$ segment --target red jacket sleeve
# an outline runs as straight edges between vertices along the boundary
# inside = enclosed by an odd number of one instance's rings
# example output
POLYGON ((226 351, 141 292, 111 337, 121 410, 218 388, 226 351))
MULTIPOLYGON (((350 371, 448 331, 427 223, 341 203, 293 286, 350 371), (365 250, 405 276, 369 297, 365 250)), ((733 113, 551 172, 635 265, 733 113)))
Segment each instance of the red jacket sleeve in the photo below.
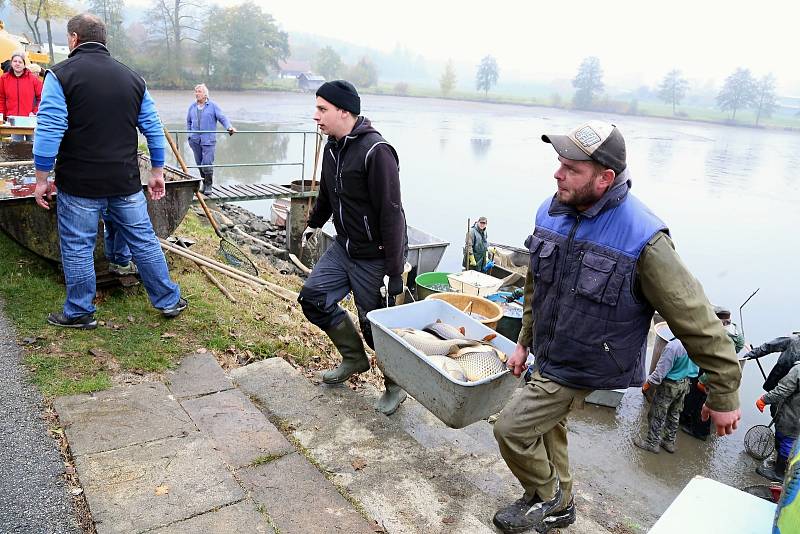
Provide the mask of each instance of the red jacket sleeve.
POLYGON ((34 94, 33 113, 38 113, 39 105, 41 101, 41 96, 43 84, 41 80, 38 75, 34 75, 33 86, 34 90, 34 94))

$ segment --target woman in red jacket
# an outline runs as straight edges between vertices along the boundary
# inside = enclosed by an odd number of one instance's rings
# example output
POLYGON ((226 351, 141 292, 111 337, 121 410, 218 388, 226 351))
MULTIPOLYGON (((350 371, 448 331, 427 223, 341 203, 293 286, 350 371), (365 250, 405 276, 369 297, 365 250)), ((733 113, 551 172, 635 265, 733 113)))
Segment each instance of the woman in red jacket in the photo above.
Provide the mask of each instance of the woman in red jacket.
MULTIPOLYGON (((25 66, 25 55, 20 52, 15 52, 11 58, 11 69, 0 77, 0 112, 4 119, 9 116, 34 116, 38 111, 39 104, 41 99, 42 81, 25 66)), ((33 140, 33 135, 21 135, 13 134, 12 141, 33 140)))

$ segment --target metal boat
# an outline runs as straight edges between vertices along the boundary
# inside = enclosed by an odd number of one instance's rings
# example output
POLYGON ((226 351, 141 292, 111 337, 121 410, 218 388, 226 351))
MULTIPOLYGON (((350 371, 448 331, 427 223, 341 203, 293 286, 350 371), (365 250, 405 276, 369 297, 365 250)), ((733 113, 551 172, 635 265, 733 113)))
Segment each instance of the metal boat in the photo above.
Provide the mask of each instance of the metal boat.
MULTIPOLYGON (((0 169, 0 229, 20 245, 46 259, 56 262, 61 260, 56 216, 57 194, 53 198, 50 211, 43 209, 36 204, 33 195, 35 180, 33 165, 28 164, 0 169)), ((165 238, 173 233, 185 216, 199 187, 200 179, 166 166, 164 172, 166 185, 164 198, 157 201, 148 200, 148 212, 157 236, 165 238)), ((98 229, 98 238, 95 253, 95 267, 98 274, 107 270, 103 249, 103 229, 101 220, 98 229)), ((150 161, 148 156, 139 154, 139 163, 145 194, 147 190, 146 182, 149 175, 150 161)), ((8 146, 4 146, 4 155, 9 157, 8 146)), ((28 154, 26 159, 30 158, 30 144, 27 143, 28 154)), ((25 156, 11 158, 20 161, 25 156)))

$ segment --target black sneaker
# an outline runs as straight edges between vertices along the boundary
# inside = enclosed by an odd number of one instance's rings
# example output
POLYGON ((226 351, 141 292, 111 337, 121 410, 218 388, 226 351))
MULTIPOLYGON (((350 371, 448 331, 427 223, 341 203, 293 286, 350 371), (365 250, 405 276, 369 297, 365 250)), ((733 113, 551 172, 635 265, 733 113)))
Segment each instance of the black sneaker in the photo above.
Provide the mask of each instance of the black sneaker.
POLYGON ((95 329, 97 326, 97 322, 93 314, 87 314, 71 319, 66 317, 63 312, 53 312, 48 315, 47 322, 52 325, 69 328, 84 329, 95 329))
POLYGON ((188 301, 183 298, 179 298, 179 300, 174 306, 167 308, 161 309, 162 315, 168 318, 174 318, 178 316, 188 305, 188 301))
POLYGON ((552 527, 544 521, 548 517, 561 516, 562 510, 566 511, 569 507, 560 510, 556 510, 561 504, 563 494, 559 486, 554 497, 546 501, 542 501, 537 498, 527 502, 523 499, 519 499, 510 505, 498 511, 493 518, 494 525, 505 533, 519 533, 535 529, 540 532, 545 532, 552 527))
POLYGON ((537 527, 536 529, 539 534, 543 534, 554 528, 564 528, 576 522, 576 511, 573 498, 571 500, 567 507, 544 517, 542 527, 537 527))

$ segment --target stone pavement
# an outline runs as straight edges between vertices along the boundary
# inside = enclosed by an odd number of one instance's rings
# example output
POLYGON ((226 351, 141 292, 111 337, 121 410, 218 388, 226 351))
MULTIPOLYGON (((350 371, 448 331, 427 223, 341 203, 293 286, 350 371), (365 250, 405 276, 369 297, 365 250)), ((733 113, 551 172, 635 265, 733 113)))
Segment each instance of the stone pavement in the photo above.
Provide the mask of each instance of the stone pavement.
POLYGON ((166 385, 154 382, 115 388, 99 393, 58 398, 55 403, 75 460, 78 474, 99 534, 152 532, 158 534, 192 532, 215 533, 323 533, 332 532, 374 533, 373 522, 366 519, 307 458, 301 454, 247 397, 235 387, 210 354, 188 355, 166 385))
MULTIPOLYGON (((449 429, 417 402, 410 398, 389 418, 375 411, 372 405, 378 392, 369 387, 354 391, 347 387, 331 387, 313 384, 287 362, 279 358, 270 358, 232 371, 231 375, 239 387, 273 417, 281 421, 293 436, 331 476, 333 481, 346 489, 387 532, 428 534, 441 532, 470 534, 497 532, 492 525, 492 516, 497 509, 517 499, 522 491, 501 458, 489 424, 483 420, 462 429, 449 429)), ((609 530, 595 520, 606 503, 595 501, 594 495, 579 492, 575 499, 579 512, 575 525, 561 531, 585 534, 608 534, 609 530)))

